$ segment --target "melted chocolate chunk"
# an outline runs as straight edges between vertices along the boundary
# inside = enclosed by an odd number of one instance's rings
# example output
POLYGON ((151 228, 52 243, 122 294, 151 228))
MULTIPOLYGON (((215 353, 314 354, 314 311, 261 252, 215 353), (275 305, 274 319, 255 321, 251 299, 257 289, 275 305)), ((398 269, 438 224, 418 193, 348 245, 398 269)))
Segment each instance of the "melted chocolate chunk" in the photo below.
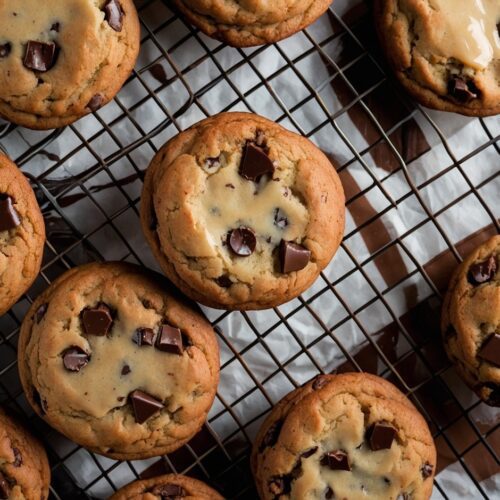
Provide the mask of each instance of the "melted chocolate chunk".
POLYGON ((287 274, 292 272, 301 270, 306 267, 310 260, 311 252, 301 245, 295 243, 282 240, 279 247, 279 255, 281 266, 281 272, 287 274))
POLYGON ((63 359, 63 363, 66 370, 74 372, 78 372, 90 362, 90 356, 78 346, 73 346, 62 352, 63 359))
POLYGON ((0 58, 5 58, 10 54, 11 50, 11 44, 9 43, 5 43, 7 44, 0 45, 0 58))
POLYGON ((139 390, 134 390, 129 396, 132 406, 136 422, 140 424, 144 423, 147 420, 154 414, 161 410, 164 406, 162 402, 156 399, 144 392, 139 390))
POLYGON ((14 459, 13 466, 17 468, 21 466, 23 462, 22 455, 19 449, 15 447, 13 447, 12 450, 14 455, 14 459))
POLYGON ((96 308, 85 308, 81 314, 82 323, 85 334, 89 335, 104 336, 108 334, 111 328, 113 321, 111 310, 107 305, 100 303, 96 308))
POLYGON ((181 486, 173 484, 167 484, 165 485, 160 485, 154 486, 150 491, 154 495, 160 496, 162 500, 174 500, 188 496, 186 492, 181 486))
POLYGON ((277 442, 280 434, 283 423, 282 421, 278 421, 271 425, 271 426, 266 433, 264 437, 260 446, 260 451, 263 451, 265 448, 274 446, 277 442))
POLYGON ((421 473, 424 480, 431 476, 433 472, 433 466, 428 462, 427 462, 423 464, 421 468, 421 473))
POLYGON ((157 63, 152 66, 149 71, 150 71, 151 75, 159 82, 163 84, 168 84, 168 80, 166 72, 162 64, 157 63))
POLYGON ((313 390, 317 390, 323 387, 327 384, 328 380, 328 377, 324 375, 318 375, 314 380, 312 386, 313 390))
POLYGON ((245 179, 258 182, 263 175, 273 175, 275 168, 273 163, 263 148, 251 142, 250 142, 245 145, 241 162, 239 168, 239 174, 245 179))
POLYGON ((56 61, 56 44, 52 42, 47 43, 35 41, 29 41, 26 47, 25 55, 23 61, 25 67, 34 71, 45 72, 51 69, 54 65, 56 61))
POLYGON ((101 108, 104 102, 104 97, 103 95, 98 93, 93 96, 88 103, 86 107, 90 109, 93 113, 94 112, 101 108))
POLYGON ((0 231, 5 231, 13 229, 19 226, 21 222, 18 214, 13 205, 13 200, 11 196, 2 195, 0 198, 0 231))
POLYGON ((307 450, 301 454, 301 458, 308 458, 315 454, 317 452, 318 448, 317 446, 312 448, 311 448, 308 450, 307 450))
POLYGON ((123 16, 124 14, 120 2, 116 0, 108 0, 103 9, 105 14, 105 19, 113 30, 118 32, 122 32, 123 22, 123 16))
POLYGON ((133 341, 139 346, 152 346, 154 343, 154 339, 155 335, 153 329, 149 328, 140 328, 135 331, 133 338, 133 341))
POLYGON ((162 325, 155 344, 156 349, 161 351, 179 355, 183 355, 183 342, 181 330, 175 327, 168 325, 162 325))
POLYGON ((497 268, 496 260, 494 256, 490 256, 488 259, 482 262, 472 265, 469 270, 468 275, 468 281, 473 285, 478 285, 487 282, 491 281, 495 275, 497 268))
POLYGON ((59 32, 60 28, 60 23, 58 22, 54 23, 53 23, 50 29, 50 31, 52 31, 59 32))
POLYGON ((122 376, 125 376, 131 373, 131 369, 129 365, 125 364, 122 368, 121 373, 122 376))
POLYGON ((450 95, 451 95, 459 101, 466 103, 478 97, 479 93, 478 89, 475 86, 472 81, 467 82, 464 78, 455 76, 450 79, 448 87, 448 91, 450 95))
POLYGON ((5 475, 1 472, 0 473, 0 499, 9 499, 11 491, 11 487, 5 475))
POLYGON ((281 229, 285 229, 289 224, 288 218, 285 214, 280 208, 276 208, 274 211, 274 225, 281 229))
POLYGON ((39 324, 45 315, 47 311, 48 307, 48 304, 46 303, 44 304, 42 304, 38 309, 35 314, 35 318, 34 318, 36 323, 39 324))
POLYGON ((220 157, 210 157, 205 160, 205 164, 207 168, 217 168, 221 166, 220 159, 220 157))
POLYGON ((484 343, 478 353, 478 357, 496 366, 500 367, 500 334, 493 333, 484 343))
POLYGON ((349 461, 348 455, 344 451, 340 450, 335 450, 337 451, 328 452, 322 457, 321 461, 321 465, 329 467, 332 470, 336 470, 351 471, 351 467, 349 461))
POLYGON ((326 500, 330 500, 334 498, 334 492, 331 487, 327 487, 326 491, 325 492, 325 498, 326 500))
POLYGON ((385 449, 390 449, 394 440, 397 435, 397 430, 393 426, 388 423, 384 422, 377 422, 370 427, 367 432, 367 439, 369 444, 372 451, 377 451, 385 449))
POLYGON ((231 287, 233 283, 228 275, 222 275, 215 280, 218 285, 222 288, 227 288, 231 287))
POLYGON ((233 252, 237 255, 242 257, 246 257, 251 255, 255 251, 256 245, 256 239, 255 232, 251 228, 245 227, 240 227, 229 232, 227 239, 227 243, 233 252))

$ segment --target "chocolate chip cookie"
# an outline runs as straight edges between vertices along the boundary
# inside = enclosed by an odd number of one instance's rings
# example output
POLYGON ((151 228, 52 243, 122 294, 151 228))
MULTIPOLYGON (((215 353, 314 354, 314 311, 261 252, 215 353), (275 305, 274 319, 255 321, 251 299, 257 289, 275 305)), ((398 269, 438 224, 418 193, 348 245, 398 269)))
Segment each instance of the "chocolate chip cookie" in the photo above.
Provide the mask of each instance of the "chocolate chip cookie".
POLYGON ((327 10, 333 0, 275 0, 268 2, 241 0, 172 0, 176 8, 193 24, 206 34, 235 47, 247 47, 272 43, 288 37, 310 25, 327 10))
POLYGON ((114 97, 130 74, 138 54, 140 43, 140 36, 138 16, 132 0, 40 0, 8 0, 0 3, 0 116, 14 123, 34 129, 47 129, 60 127, 73 122, 82 116, 98 109, 114 97))
POLYGON ((0 499, 7 499, 44 500, 48 498, 48 494, 50 479, 50 469, 45 451, 41 445, 23 426, 0 408, 0 499))
POLYGON ((389 62, 402 85, 422 104, 435 109, 454 112, 472 116, 486 116, 500 113, 500 36, 498 27, 500 22, 500 2, 496 0, 432 0, 375 0, 375 21, 381 43, 389 62))
POLYGON ((0 316, 8 311, 31 285, 40 271, 45 239, 45 225, 35 195, 28 181, 16 165, 0 152, 0 308, 0 316))
POLYGON ((309 141, 262 117, 245 113, 225 113, 203 121, 173 138, 155 156, 147 172, 142 196, 141 219, 144 232, 156 258, 166 275, 188 296, 208 306, 229 309, 264 309, 283 303, 295 297, 311 285, 334 255, 341 241, 344 227, 344 193, 337 173, 325 155, 309 141))
POLYGON ((500 236, 495 236, 472 252, 456 270, 450 282, 443 306, 442 315, 442 331, 445 348, 449 357, 464 380, 477 394, 483 401, 492 406, 500 406, 500 275, 498 271, 500 263, 500 236))
POLYGON ((202 482, 193 478, 181 475, 170 474, 145 480, 140 480, 133 482, 117 491, 109 500, 151 500, 158 499, 162 500, 186 498, 196 500, 222 500, 223 498, 214 490, 202 482))
POLYGON ((436 452, 433 440, 425 421, 408 399, 390 383, 376 376, 362 373, 349 373, 340 375, 322 375, 288 395, 275 406, 259 431, 253 450, 252 465, 258 491, 262 500, 289 499, 311 500, 320 499, 355 499, 368 498, 372 500, 430 499, 436 464, 436 452))
POLYGON ((18 348, 20 376, 27 398, 37 413, 56 429, 79 444, 95 452, 117 459, 139 459, 171 452, 186 443, 202 426, 215 395, 219 373, 218 345, 213 331, 209 324, 194 307, 167 291, 168 284, 159 276, 132 265, 123 263, 95 263, 70 270, 52 284, 34 303, 22 324, 18 348))

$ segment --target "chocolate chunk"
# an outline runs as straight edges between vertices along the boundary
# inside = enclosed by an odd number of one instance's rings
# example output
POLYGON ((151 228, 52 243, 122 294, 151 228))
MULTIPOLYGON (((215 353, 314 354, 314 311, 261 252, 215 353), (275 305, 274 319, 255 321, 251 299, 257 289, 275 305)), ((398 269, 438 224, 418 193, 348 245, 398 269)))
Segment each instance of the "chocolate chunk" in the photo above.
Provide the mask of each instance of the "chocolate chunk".
POLYGON ((388 423, 384 422, 377 422, 370 427, 367 433, 367 437, 370 447, 372 451, 376 451, 386 449, 390 449, 393 441, 397 435, 397 430, 393 426, 388 423))
POLYGON ((214 280, 222 288, 227 288, 231 287, 233 283, 228 275, 223 275, 214 280))
POLYGON ((62 352, 64 367, 69 371, 78 372, 90 362, 90 356, 78 346, 73 346, 62 352))
POLYGON ((281 266, 281 272, 285 274, 300 270, 306 267, 310 260, 311 256, 311 252, 301 245, 295 243, 282 240, 279 249, 279 255, 281 266))
POLYGON ((11 50, 11 44, 9 43, 5 43, 7 44, 0 45, 0 58, 5 58, 10 54, 11 50))
POLYGON ((484 343, 478 353, 478 357, 496 366, 500 367, 500 334, 493 333, 484 343))
POLYGON ((221 166, 220 159, 220 157, 210 157, 205 160, 205 166, 208 168, 217 168, 221 166))
POLYGON ((431 476, 433 472, 433 466, 428 462, 427 462, 423 464, 421 468, 421 473, 424 480, 431 476))
POLYGON ((488 259, 482 262, 472 265, 469 270, 468 275, 468 281, 473 285, 478 285, 487 282, 491 281, 495 275, 497 268, 496 260, 494 256, 490 256, 488 259))
POLYGON ((246 257, 251 255, 255 251, 256 245, 256 239, 255 232, 251 228, 245 227, 241 227, 228 232, 227 243, 235 254, 242 257, 246 257))
POLYGON ((133 338, 133 341, 139 346, 152 346, 154 343, 154 337, 155 335, 153 329, 149 328, 140 328, 135 331, 133 338))
POLYGON ((100 303, 97 307, 84 309, 81 315, 84 332, 88 335, 104 336, 107 335, 112 325, 113 321, 110 308, 107 305, 100 303))
POLYGON ((166 72, 162 64, 157 63, 152 66, 149 71, 150 71, 151 75, 159 82, 163 84, 168 84, 168 80, 166 72))
POLYGON ((281 430, 283 423, 282 421, 277 421, 271 425, 271 426, 267 431, 264 437, 260 446, 260 451, 263 451, 265 448, 273 446, 277 443, 281 430))
POLYGON ((162 402, 156 399, 144 392, 139 390, 136 390, 129 394, 130 401, 131 401, 136 422, 140 424, 144 423, 147 420, 154 414, 161 410, 164 406, 162 402))
POLYGON ((161 351, 179 355, 183 355, 183 344, 181 330, 175 327, 168 325, 162 325, 159 333, 157 337, 155 347, 161 351))
POLYGON ((471 81, 467 82, 461 77, 453 76, 449 82, 448 89, 449 94, 456 98, 458 100, 464 103, 469 101, 478 97, 478 90, 471 81))
POLYGON ((289 223, 288 219, 284 213, 280 208, 276 208, 274 212, 274 225, 281 229, 285 229, 288 225, 289 223))
POLYGON ((131 373, 131 369, 129 365, 125 364, 122 368, 121 373, 122 376, 129 375, 127 374, 131 373))
POLYGON ((11 196, 2 195, 0 198, 0 231, 5 231, 13 229, 20 225, 21 222, 18 214, 13 205, 13 200, 11 196))
POLYGON ((34 71, 45 72, 51 69, 54 65, 56 61, 56 45, 53 41, 48 43, 33 41, 29 41, 27 45, 23 63, 25 67, 34 71))
POLYGON ((255 143, 248 142, 245 147, 239 169, 239 174, 245 179, 258 182, 261 177, 266 174, 272 176, 274 172, 275 168, 273 163, 263 148, 257 146, 255 143))
POLYGON ((326 491, 325 492, 325 498, 326 500, 330 500, 334 498, 334 492, 331 487, 327 487, 326 491))
POLYGON ((178 498, 182 498, 187 496, 186 492, 181 486, 173 484, 168 484, 164 485, 158 485, 154 487, 148 491, 154 495, 160 496, 162 500, 175 500, 178 498))
POLYGON ((312 386, 313 390, 317 390, 325 386, 329 380, 327 376, 323 375, 318 375, 314 380, 312 386))
POLYGON ((103 95, 98 93, 93 96, 88 103, 86 107, 90 109, 93 113, 94 112, 101 108, 104 102, 104 97, 103 95))
POLYGON ((8 499, 10 496, 11 491, 11 487, 5 475, 1 472, 0 473, 0 499, 8 499))
POLYGON ((52 31, 59 32, 60 28, 60 23, 58 22, 54 23, 53 23, 50 29, 50 31, 52 31))
POLYGON ((329 452, 324 455, 321 460, 321 465, 329 467, 332 470, 338 470, 351 471, 351 468, 347 454, 341 450, 337 450, 335 451, 329 452))
POLYGON ((317 452, 318 448, 317 446, 312 448, 311 448, 308 450, 307 450, 301 454, 301 458, 308 458, 315 454, 317 452))
POLYGON ((44 304, 42 304, 38 309, 35 314, 35 321, 38 325, 39 324, 45 315, 47 311, 48 307, 48 304, 46 303, 44 304))
POLYGON ((113 30, 120 32, 122 31, 123 23, 123 16, 124 14, 120 3, 116 0, 108 0, 103 9, 105 14, 105 19, 113 30))
POLYGON ((13 466, 17 468, 21 466, 23 462, 22 455, 20 451, 17 447, 13 447, 12 450, 14 455, 14 459, 13 466))

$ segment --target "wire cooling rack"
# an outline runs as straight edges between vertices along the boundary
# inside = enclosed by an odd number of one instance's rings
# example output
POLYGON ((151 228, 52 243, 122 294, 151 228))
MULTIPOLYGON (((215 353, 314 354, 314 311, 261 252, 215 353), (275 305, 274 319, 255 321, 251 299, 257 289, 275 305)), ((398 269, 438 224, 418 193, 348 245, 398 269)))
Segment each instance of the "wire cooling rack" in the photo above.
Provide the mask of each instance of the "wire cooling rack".
POLYGON ((500 124, 498 118, 472 120, 422 109, 402 94, 387 74, 373 34, 369 2, 337 0, 319 22, 287 41, 267 47, 241 50, 229 48, 200 34, 170 11, 166 0, 137 1, 142 27, 142 50, 136 69, 118 97, 101 111, 59 131, 35 132, 0 123, 0 145, 20 166, 32 182, 45 217, 48 236, 42 273, 30 291, 0 322, 0 400, 24 414, 47 448, 52 466, 52 499, 102 498, 133 479, 173 471, 201 478, 220 490, 228 498, 256 498, 248 463, 252 438, 267 412, 284 394, 320 372, 361 370, 387 377, 405 392, 427 418, 438 448, 439 463, 433 498, 456 498, 453 487, 460 482, 462 498, 492 498, 500 469, 498 455, 500 447, 499 415, 482 404, 462 385, 443 353, 439 337, 439 306, 450 271, 470 248, 499 231, 499 151, 500 124), (221 386, 205 427, 188 445, 165 457, 144 462, 117 462, 92 454, 59 436, 32 413, 24 398, 17 374, 16 346, 20 323, 33 298, 66 269, 93 260, 123 259, 155 267, 139 228, 138 211, 143 174, 153 154, 167 139, 207 115, 234 109, 261 113, 314 140, 334 160, 347 194, 348 223, 343 244, 332 264, 303 296, 273 311, 240 313, 205 310, 217 330, 221 349, 221 386))

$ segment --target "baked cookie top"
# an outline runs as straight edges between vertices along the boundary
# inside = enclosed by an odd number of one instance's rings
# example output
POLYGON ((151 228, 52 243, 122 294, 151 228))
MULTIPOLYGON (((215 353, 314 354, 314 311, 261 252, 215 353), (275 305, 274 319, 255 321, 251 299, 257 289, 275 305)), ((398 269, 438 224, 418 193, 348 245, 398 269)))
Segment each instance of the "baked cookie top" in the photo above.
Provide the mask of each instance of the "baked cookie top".
POLYGON ((375 16, 378 30, 388 58, 398 77, 406 88, 425 105, 438 109, 470 115, 493 115, 500 112, 500 36, 498 26, 500 22, 500 3, 496 0, 375 0, 375 16))
POLYGON ((132 265, 121 263, 95 263, 71 270, 60 278, 36 300, 21 327, 19 350, 20 375, 28 398, 37 412, 55 428, 81 445, 114 458, 128 459, 159 455, 176 449, 199 430, 214 399, 219 369, 218 348, 214 333, 208 322, 194 309, 166 292, 162 278, 132 265))
POLYGON ((110 497, 110 500, 147 500, 165 499, 208 500, 222 500, 222 497, 214 490, 202 482, 193 478, 181 475, 170 474, 145 480, 141 480, 133 482, 117 491, 114 495, 110 497))
POLYGON ((0 1, 0 115, 17 124, 37 129, 55 128, 69 123, 107 103, 118 91, 134 66, 140 45, 138 16, 131 0, 17 0, 0 1))
POLYGON ((495 236, 473 251, 457 269, 453 276, 443 305, 442 330, 445 347, 450 358, 456 365, 459 372, 471 388, 488 404, 500 407, 500 236, 495 236))
POLYGON ((45 451, 37 440, 27 432, 28 431, 0 408, 0 498, 5 499, 47 500, 50 478, 50 470, 45 451))
POLYGON ((226 113, 203 121, 169 141, 154 158, 147 172, 142 199, 141 217, 146 236, 164 272, 188 295, 204 304, 216 307, 248 309, 269 307, 289 300, 309 286, 331 259, 341 241, 344 227, 344 194, 337 174, 328 159, 311 142, 259 116, 243 113, 226 113))
POLYGON ((0 275, 2 286, 0 286, 0 315, 5 313, 31 285, 40 268, 45 238, 45 228, 43 219, 33 191, 28 181, 16 165, 0 152, 0 275))
POLYGON ((174 5, 194 24, 207 34, 236 47, 252 46, 275 42, 287 37, 304 28, 313 22, 326 11, 332 0, 275 0, 271 2, 263 0, 173 0, 174 5))
POLYGON ((354 500, 368 498, 375 500, 428 499, 431 494, 436 463, 436 453, 432 437, 425 421, 408 399, 387 381, 369 374, 350 373, 339 375, 324 375, 291 393, 274 408, 262 427, 254 444, 252 466, 261 499, 277 499, 312 500, 321 498, 354 500))

